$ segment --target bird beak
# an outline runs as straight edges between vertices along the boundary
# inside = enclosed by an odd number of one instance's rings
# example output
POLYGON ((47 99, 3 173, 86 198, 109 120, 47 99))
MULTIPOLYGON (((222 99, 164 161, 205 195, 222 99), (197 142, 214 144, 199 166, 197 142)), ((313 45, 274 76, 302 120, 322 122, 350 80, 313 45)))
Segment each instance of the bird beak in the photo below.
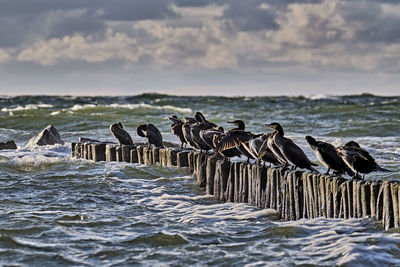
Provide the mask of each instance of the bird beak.
POLYGON ((235 123, 232 121, 227 121, 227 123, 235 123))
POLYGON ((270 124, 265 124, 263 125, 268 127, 272 128, 274 127, 270 124))

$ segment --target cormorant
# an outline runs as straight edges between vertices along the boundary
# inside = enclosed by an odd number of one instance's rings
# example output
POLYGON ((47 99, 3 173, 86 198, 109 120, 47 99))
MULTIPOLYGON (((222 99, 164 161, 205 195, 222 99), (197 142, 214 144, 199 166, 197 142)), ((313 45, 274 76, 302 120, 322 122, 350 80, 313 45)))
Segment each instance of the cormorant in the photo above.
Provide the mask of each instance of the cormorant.
POLYGON ((217 125, 213 123, 206 120, 204 116, 201 112, 196 112, 195 117, 197 121, 197 122, 191 125, 190 131, 191 137, 193 141, 200 149, 200 150, 204 150, 206 151, 212 149, 213 147, 207 144, 200 136, 200 131, 209 129, 215 127, 217 127, 217 125))
POLYGON ((245 123, 241 120, 237 120, 233 121, 228 121, 228 123, 233 123, 237 128, 230 129, 222 139, 218 143, 214 149, 214 153, 218 153, 222 151, 236 147, 238 150, 248 158, 252 158, 256 159, 257 157, 251 150, 248 146, 248 141, 255 137, 251 132, 245 131, 245 123))
POLYGON ((268 137, 266 141, 267 141, 267 146, 271 151, 279 162, 281 163, 283 168, 285 168, 288 164, 287 160, 286 159, 281 152, 274 142, 274 139, 275 135, 277 132, 275 129, 268 137))
POLYGON ((131 137, 128 132, 124 130, 121 122, 120 122, 110 125, 110 131, 112 134, 118 141, 121 145, 133 145, 133 141, 131 137))
POLYGON ((187 142, 183 134, 183 130, 182 127, 184 123, 183 121, 177 118, 178 117, 174 115, 168 118, 173 122, 170 129, 171 129, 171 133, 177 137, 178 137, 181 142, 181 149, 185 144, 186 146, 187 142))
POLYGON ((305 138, 318 159, 324 166, 328 168, 327 172, 324 174, 329 174, 330 169, 339 174, 346 173, 350 176, 353 176, 354 174, 347 166, 340 156, 338 154, 335 147, 327 142, 319 141, 315 140, 312 136, 306 136, 305 138))
POLYGON ((267 140, 271 133, 267 133, 269 134, 262 134, 262 135, 252 139, 249 142, 249 146, 250 148, 257 157, 257 163, 260 159, 265 162, 269 162, 271 167, 271 164, 277 165, 280 163, 272 152, 268 147, 267 144, 267 140))
POLYGON ((198 121, 194 118, 187 118, 187 116, 184 120, 184 124, 182 125, 182 129, 183 135, 187 143, 193 148, 199 148, 195 142, 193 142, 191 135, 191 126, 198 121))
POLYGON ((224 134, 224 130, 223 127, 217 126, 219 127, 214 127, 209 129, 201 130, 200 133, 200 138, 208 145, 213 149, 215 146, 214 141, 213 143, 214 137, 215 135, 219 136, 224 134))
POLYGON ((364 179, 365 175, 373 171, 391 172, 390 170, 382 168, 376 163, 374 158, 366 150, 361 148, 359 144, 354 141, 350 141, 343 146, 336 148, 339 155, 351 170, 358 176, 358 172, 362 174, 362 179, 364 179))
MULTIPOLYGON (((219 152, 222 156, 223 156, 228 158, 229 161, 229 158, 235 157, 235 156, 240 157, 242 153, 235 147, 232 148, 223 150, 219 152)), ((220 141, 220 140, 226 136, 226 133, 222 133, 221 135, 214 135, 213 138, 213 145, 214 149, 220 141)))
POLYGON ((153 145, 156 147, 164 147, 163 145, 163 141, 162 136, 160 132, 157 127, 150 123, 148 124, 144 124, 137 127, 137 131, 138 135, 142 137, 146 137, 148 140, 149 148, 152 144, 153 145))
POLYGON ((294 170, 298 167, 301 168, 305 168, 316 172, 318 171, 311 166, 316 164, 311 163, 311 162, 306 155, 302 149, 294 143, 291 139, 284 137, 284 132, 282 126, 278 123, 275 122, 270 124, 265 124, 277 131, 276 132, 273 139, 276 146, 277 146, 288 163, 295 167, 291 169, 294 170))

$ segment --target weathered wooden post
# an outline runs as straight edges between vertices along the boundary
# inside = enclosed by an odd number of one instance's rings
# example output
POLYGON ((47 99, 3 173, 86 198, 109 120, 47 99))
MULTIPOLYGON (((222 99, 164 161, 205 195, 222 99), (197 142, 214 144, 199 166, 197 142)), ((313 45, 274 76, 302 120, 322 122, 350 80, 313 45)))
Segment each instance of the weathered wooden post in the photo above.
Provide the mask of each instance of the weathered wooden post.
POLYGON ((214 180, 216 169, 217 157, 213 156, 209 156, 208 158, 207 156, 206 179, 206 194, 211 195, 215 194, 214 193, 214 180))
POLYGON ((92 147, 91 151, 92 159, 95 161, 105 161, 106 159, 105 151, 106 145, 107 144, 101 143, 99 144, 92 144, 91 149, 92 147))
POLYGON ((189 155, 189 151, 181 151, 177 153, 177 166, 178 168, 189 167, 189 163, 188 159, 189 155))
POLYGON ((111 144, 107 144, 106 147, 106 152, 105 150, 106 156, 106 161, 112 162, 110 161, 116 161, 116 146, 111 144))
POLYGON ((134 146, 130 145, 121 145, 121 154, 122 158, 121 156, 123 162, 131 162, 131 150, 134 150, 135 148, 134 146))

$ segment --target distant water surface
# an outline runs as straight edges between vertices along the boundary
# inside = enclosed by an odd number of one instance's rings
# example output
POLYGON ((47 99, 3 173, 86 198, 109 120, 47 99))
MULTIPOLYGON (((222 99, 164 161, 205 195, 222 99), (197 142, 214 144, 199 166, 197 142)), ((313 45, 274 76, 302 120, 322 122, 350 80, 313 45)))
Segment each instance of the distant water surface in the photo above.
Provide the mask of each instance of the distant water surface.
MULTIPOLYGON (((242 203, 224 203, 204 194, 186 172, 172 168, 121 163, 92 162, 70 158, 70 143, 84 137, 114 141, 108 130, 109 124, 120 121, 132 136, 135 142, 144 141, 135 134, 138 124, 151 122, 160 129, 166 141, 179 142, 169 131, 170 123, 167 116, 174 115, 180 117, 193 116, 196 111, 202 111, 208 119, 228 129, 233 126, 225 122, 234 119, 244 119, 248 130, 258 133, 270 131, 263 126, 267 122, 280 122, 285 130, 285 134, 298 143, 312 160, 316 161, 303 136, 308 135, 339 145, 354 139, 373 155, 381 166, 393 170, 393 173, 370 173, 366 179, 400 180, 400 97, 381 97, 372 95, 292 97, 190 97, 149 94, 136 96, 110 97, 34 96, 0 97, 0 141, 13 140, 18 144, 18 151, 0 150, 0 265, 35 266, 122 266, 126 265, 171 266, 209 265, 214 266, 289 266, 298 265, 321 266, 400 266, 400 230, 385 231, 372 219, 335 220, 322 218, 289 222, 279 220, 273 210, 261 210, 242 203), (50 123, 57 128, 66 144, 42 147, 27 145, 29 140, 50 123)), ((327 171, 324 167, 318 167, 321 172, 327 171)))

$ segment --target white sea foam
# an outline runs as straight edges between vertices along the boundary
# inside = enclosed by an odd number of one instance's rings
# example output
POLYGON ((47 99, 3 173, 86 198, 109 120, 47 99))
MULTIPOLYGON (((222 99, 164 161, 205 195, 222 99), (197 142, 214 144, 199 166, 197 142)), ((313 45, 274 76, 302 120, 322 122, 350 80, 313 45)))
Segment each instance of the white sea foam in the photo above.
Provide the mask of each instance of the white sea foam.
POLYGON ((309 96, 306 98, 313 100, 322 100, 326 99, 331 100, 336 100, 340 99, 336 96, 323 94, 316 94, 314 95, 309 96))
MULTIPOLYGON (((82 104, 77 104, 70 108, 69 111, 75 111, 89 109, 105 107, 109 108, 120 109, 127 109, 131 110, 144 109, 168 110, 175 111, 181 113, 192 113, 192 109, 188 108, 176 107, 177 106, 168 105, 162 106, 152 105, 144 103, 134 104, 124 104, 112 103, 114 104, 102 105, 88 104, 80 105, 82 104)), ((63 111, 67 111, 65 108, 63 111)))
MULTIPOLYGON (((348 219, 350 220, 317 218, 310 220, 303 219, 303 220, 288 222, 281 222, 278 227, 288 227, 295 228, 297 232, 304 233, 290 238, 290 245, 301 249, 304 260, 297 260, 296 263, 300 265, 312 264, 316 262, 324 262, 342 266, 376 266, 381 265, 400 266, 400 259, 389 253, 389 251, 398 255, 400 252, 398 245, 400 242, 400 233, 389 233, 365 231, 366 227, 371 228, 374 223, 372 220, 360 219, 348 219)), ((297 252, 288 248, 289 256, 295 256, 297 252)))
POLYGON ((71 109, 72 111, 76 111, 90 108, 94 108, 97 106, 94 104, 86 104, 82 105, 80 104, 75 104, 71 109))
POLYGON ((33 110, 41 108, 49 108, 53 107, 53 105, 47 104, 26 104, 28 105, 22 106, 20 105, 14 108, 2 108, 1 111, 4 112, 11 112, 20 111, 29 110, 33 110))

